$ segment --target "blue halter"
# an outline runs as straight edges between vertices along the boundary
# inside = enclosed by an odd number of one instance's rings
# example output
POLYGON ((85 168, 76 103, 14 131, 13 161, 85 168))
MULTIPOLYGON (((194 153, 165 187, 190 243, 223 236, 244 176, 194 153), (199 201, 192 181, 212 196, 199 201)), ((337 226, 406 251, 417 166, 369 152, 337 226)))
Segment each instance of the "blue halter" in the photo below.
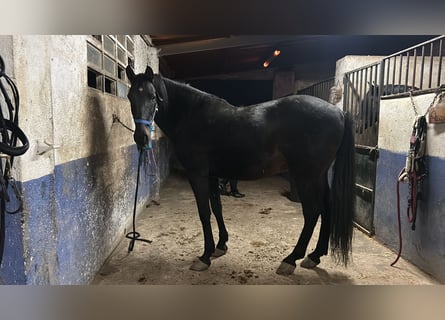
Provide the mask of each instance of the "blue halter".
POLYGON ((147 146, 144 146, 143 149, 146 150, 152 149, 151 136, 151 134, 154 130, 154 126, 153 124, 155 116, 158 110, 158 107, 156 107, 154 111, 152 116, 152 120, 140 119, 134 119, 134 123, 137 124, 143 124, 149 127, 150 138, 147 146))
MULTIPOLYGON (((151 121, 143 119, 134 119, 135 124, 143 124, 147 126, 148 126, 150 135, 151 135, 152 131, 153 133, 154 128, 153 121, 151 121)), ((143 147, 143 149, 148 150, 148 149, 152 149, 152 146, 151 137, 148 142, 148 145, 143 147)))
POLYGON ((152 121, 147 120, 143 119, 136 119, 133 121, 137 124, 144 124, 148 126, 152 126, 152 121))

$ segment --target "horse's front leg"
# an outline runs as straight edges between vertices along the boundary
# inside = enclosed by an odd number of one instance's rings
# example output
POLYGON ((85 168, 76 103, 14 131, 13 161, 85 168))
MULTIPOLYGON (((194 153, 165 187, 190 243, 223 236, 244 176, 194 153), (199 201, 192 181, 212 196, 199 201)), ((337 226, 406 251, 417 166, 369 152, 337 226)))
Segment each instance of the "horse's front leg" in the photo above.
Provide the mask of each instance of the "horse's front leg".
POLYGON ((210 218, 211 214, 209 203, 209 188, 208 177, 199 175, 189 174, 189 181, 195 196, 196 201, 199 215, 203 230, 204 238, 204 252, 202 256, 195 262, 191 265, 190 269, 196 271, 202 271, 208 269, 210 265, 210 258, 215 250, 215 245, 213 237, 210 218))
POLYGON ((212 257, 216 258, 222 256, 227 252, 227 248, 226 243, 228 240, 228 233, 224 221, 222 211, 222 206, 220 196, 219 186, 219 182, 217 177, 209 177, 210 202, 212 210, 216 219, 218 225, 219 233, 219 239, 212 257))

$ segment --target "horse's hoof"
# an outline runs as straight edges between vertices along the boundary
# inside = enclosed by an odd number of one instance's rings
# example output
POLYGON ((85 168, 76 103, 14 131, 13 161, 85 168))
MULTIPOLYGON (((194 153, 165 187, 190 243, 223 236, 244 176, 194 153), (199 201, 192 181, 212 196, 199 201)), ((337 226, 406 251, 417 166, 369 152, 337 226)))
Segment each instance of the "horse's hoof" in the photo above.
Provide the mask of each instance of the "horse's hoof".
POLYGON ((289 275, 293 274, 294 270, 295 270, 296 266, 289 264, 285 262, 281 262, 281 263, 277 270, 276 271, 277 274, 286 276, 289 275))
POLYGON ((304 268, 311 269, 315 268, 319 263, 314 262, 313 260, 308 257, 310 256, 306 256, 302 262, 301 261, 300 266, 304 268))
POLYGON ((203 262, 199 259, 196 260, 198 261, 193 262, 189 269, 193 271, 204 271, 208 269, 210 265, 203 262))
POLYGON ((220 249, 216 247, 214 253, 212 254, 212 258, 218 258, 226 254, 226 253, 228 249, 226 245, 224 248, 224 250, 220 249))

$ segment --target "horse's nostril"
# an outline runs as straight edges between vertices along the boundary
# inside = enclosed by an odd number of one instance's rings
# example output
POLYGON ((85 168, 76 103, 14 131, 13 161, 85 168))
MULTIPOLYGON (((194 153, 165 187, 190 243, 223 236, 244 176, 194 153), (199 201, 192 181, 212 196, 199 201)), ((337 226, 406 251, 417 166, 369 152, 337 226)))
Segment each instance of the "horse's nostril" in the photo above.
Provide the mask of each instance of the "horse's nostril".
POLYGON ((134 134, 134 140, 136 144, 140 147, 146 146, 149 144, 150 138, 145 131, 146 130, 140 130, 142 131, 137 130, 134 134))
POLYGON ((148 129, 145 125, 141 125, 137 124, 136 127, 134 134, 134 140, 138 146, 147 146, 150 140, 150 136, 149 135, 150 133, 148 129))

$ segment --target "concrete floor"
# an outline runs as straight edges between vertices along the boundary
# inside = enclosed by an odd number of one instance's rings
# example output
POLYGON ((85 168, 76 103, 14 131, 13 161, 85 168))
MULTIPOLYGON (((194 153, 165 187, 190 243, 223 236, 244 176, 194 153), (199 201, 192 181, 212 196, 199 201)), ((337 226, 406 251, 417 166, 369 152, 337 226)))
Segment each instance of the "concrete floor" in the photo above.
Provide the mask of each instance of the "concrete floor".
MULTIPOLYGON (((438 282, 405 260, 401 258, 394 268, 389 265, 397 255, 379 243, 356 229, 354 233, 352 263, 346 268, 333 262, 329 256, 323 257, 321 263, 311 271, 298 266, 292 276, 281 276, 274 273, 281 261, 292 249, 298 238, 303 222, 300 204, 291 202, 281 194, 289 188, 286 180, 278 176, 255 181, 239 181, 239 190, 247 195, 244 199, 222 196, 224 217, 229 234, 228 251, 226 255, 214 260, 208 270, 201 272, 190 271, 189 267, 192 261, 202 253, 203 239, 194 199, 191 189, 186 180, 179 175, 171 175, 161 188, 159 205, 151 203, 137 218, 137 230, 143 238, 153 240, 151 244, 137 242, 131 254, 127 252, 129 240, 125 238, 115 250, 91 283, 98 285, 117 284, 138 284, 142 285, 159 284, 288 284, 349 284, 362 285, 439 284, 438 282)), ((308 252, 314 248, 317 239, 319 226, 318 224, 308 248, 308 252)), ((213 230, 217 240, 217 226, 213 220, 213 230)))

